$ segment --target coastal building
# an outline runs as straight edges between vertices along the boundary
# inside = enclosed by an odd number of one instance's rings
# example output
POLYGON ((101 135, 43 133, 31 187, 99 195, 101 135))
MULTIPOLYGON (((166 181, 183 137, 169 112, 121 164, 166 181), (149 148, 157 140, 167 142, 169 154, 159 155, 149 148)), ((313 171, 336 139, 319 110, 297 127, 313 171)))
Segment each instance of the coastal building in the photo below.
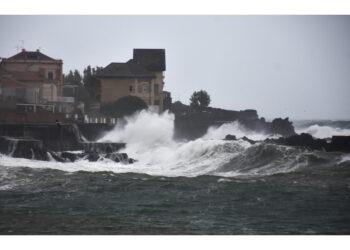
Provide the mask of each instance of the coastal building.
POLYGON ((100 81, 101 94, 100 95, 100 101, 102 105, 111 102, 115 101, 122 97, 130 95, 139 97, 144 101, 153 112, 162 112, 164 95, 163 91, 164 85, 164 71, 166 70, 165 55, 165 49, 133 49, 133 59, 123 63, 111 63, 100 71, 96 76, 100 81))
POLYGON ((21 52, 11 57, 3 59, 0 64, 0 76, 4 79, 14 82, 15 81, 24 84, 22 87, 34 88, 39 89, 38 95, 36 100, 39 102, 55 102, 59 101, 62 90, 63 79, 62 68, 63 62, 59 59, 54 59, 40 52, 39 50, 35 51, 26 51, 24 48, 21 52))
POLYGON ((31 103, 35 103, 35 98, 36 100, 39 90, 39 89, 33 86, 31 86, 25 83, 23 83, 11 78, 6 78, 2 77, 0 80, 0 101, 14 102, 31 103))

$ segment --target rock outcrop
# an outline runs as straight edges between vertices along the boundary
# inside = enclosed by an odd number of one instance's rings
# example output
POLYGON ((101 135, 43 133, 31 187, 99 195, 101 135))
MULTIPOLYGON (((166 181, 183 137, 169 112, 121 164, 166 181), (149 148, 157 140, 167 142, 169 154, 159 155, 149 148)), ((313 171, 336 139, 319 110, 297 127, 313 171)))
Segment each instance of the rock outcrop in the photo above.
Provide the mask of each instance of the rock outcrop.
POLYGON ((289 146, 298 146, 307 147, 311 149, 320 150, 325 150, 328 146, 328 142, 324 139, 316 139, 311 136, 311 135, 306 133, 302 133, 302 134, 295 135, 285 138, 281 137, 277 139, 266 139, 265 142, 275 143, 277 144, 289 146))
POLYGON ((237 139, 235 135, 227 134, 229 135, 226 135, 224 140, 237 140, 237 139))
POLYGON ((103 153, 110 153, 118 151, 123 148, 125 148, 126 144, 124 143, 112 143, 106 142, 102 143, 96 142, 83 142, 82 144, 84 151, 88 152, 103 153))
POLYGON ((310 134, 302 133, 303 134, 292 136, 287 138, 269 139, 264 141, 268 142, 273 143, 290 146, 300 146, 305 147, 316 150, 323 150, 331 152, 337 151, 342 152, 350 152, 350 136, 333 136, 330 140, 324 139, 319 139, 313 138, 310 134))
MULTIPOLYGON (((312 150, 321 150, 330 152, 334 152, 336 151, 350 153, 350 136, 334 136, 328 139, 322 139, 314 138, 309 134, 303 133, 301 134, 297 134, 286 138, 282 137, 275 139, 269 138, 263 141, 257 141, 251 140, 246 137, 240 138, 241 139, 247 141, 252 144, 254 144, 257 142, 267 143, 271 143, 279 145, 302 147, 308 148, 312 150)), ((224 140, 237 140, 236 136, 228 134, 224 140)))
POLYGON ((193 108, 180 102, 174 102, 169 110, 175 114, 175 137, 181 139, 195 139, 204 135, 210 126, 220 126, 226 123, 237 121, 248 130, 271 134, 279 134, 282 136, 287 137, 295 134, 294 127, 288 118, 283 119, 279 118, 275 119, 271 122, 266 122, 264 118, 259 118, 256 110, 251 109, 240 111, 227 110, 208 107, 206 108, 193 108))
POLYGON ((85 159, 86 159, 91 162, 94 162, 105 159, 109 159, 115 162, 127 164, 134 163, 135 161, 134 159, 127 157, 129 156, 125 153, 117 153, 117 152, 105 154, 100 154, 96 152, 76 152, 78 153, 70 152, 49 152, 49 153, 52 157, 54 159, 59 162, 74 162, 78 160, 85 159))
POLYGON ((283 119, 281 118, 277 118, 273 120, 271 124, 271 132, 275 134, 278 134, 286 136, 291 136, 296 134, 293 127, 292 122, 290 122, 288 118, 283 119))

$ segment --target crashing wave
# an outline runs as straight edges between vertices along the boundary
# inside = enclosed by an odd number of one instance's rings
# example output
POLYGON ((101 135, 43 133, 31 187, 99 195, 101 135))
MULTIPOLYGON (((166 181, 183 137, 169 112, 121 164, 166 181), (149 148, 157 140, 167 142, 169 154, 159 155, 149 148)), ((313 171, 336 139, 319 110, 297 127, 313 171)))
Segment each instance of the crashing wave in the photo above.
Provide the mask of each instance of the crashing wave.
POLYGON ((123 150, 131 157, 138 160, 130 166, 102 157, 95 162, 89 162, 85 157, 74 162, 58 162, 53 159, 48 162, 19 158, 15 159, 3 155, 0 159, 0 165, 16 167, 21 166, 36 168, 46 168, 57 169, 69 172, 82 171, 111 171, 117 173, 124 173, 129 172, 171 177, 180 176, 193 177, 201 175, 213 175, 225 177, 246 176, 261 176, 292 172, 315 163, 320 164, 332 161, 336 164, 345 160, 341 155, 322 152, 314 152, 299 148, 262 143, 251 144, 244 140, 227 141, 223 139, 226 134, 234 134, 239 138, 243 136, 248 136, 253 139, 261 140, 270 136, 247 131, 237 122, 226 124, 216 128, 210 128, 202 138, 190 141, 177 141, 173 139, 174 123, 174 115, 170 113, 157 114, 144 111, 127 118, 123 127, 119 125, 102 137, 98 142, 125 142, 127 147, 123 150))
POLYGON ((333 136, 342 135, 346 136, 350 136, 350 129, 346 129, 337 127, 325 126, 327 125, 322 126, 317 124, 315 124, 305 128, 296 129, 296 132, 300 134, 301 133, 307 133, 311 135, 316 138, 320 138, 322 139, 326 138, 330 138, 333 136))

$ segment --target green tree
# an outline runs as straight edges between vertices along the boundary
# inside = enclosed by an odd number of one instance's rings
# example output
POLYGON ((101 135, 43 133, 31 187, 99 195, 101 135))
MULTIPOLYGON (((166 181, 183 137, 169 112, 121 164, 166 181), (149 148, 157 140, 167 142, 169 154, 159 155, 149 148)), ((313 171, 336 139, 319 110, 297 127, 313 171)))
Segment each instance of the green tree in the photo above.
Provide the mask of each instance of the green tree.
POLYGON ((75 84, 80 85, 82 84, 82 77, 79 71, 78 70, 74 70, 74 80, 75 84))
POLYGON ((100 95, 101 91, 100 86, 100 82, 98 78, 96 76, 99 71, 102 70, 102 67, 99 67, 93 68, 89 65, 84 69, 83 76, 83 80, 84 86, 94 101, 100 101, 100 95))
POLYGON ((74 70, 74 73, 71 69, 67 75, 64 75, 64 82, 65 84, 69 84, 82 85, 82 77, 79 71, 78 70, 74 70))
POLYGON ((102 114, 114 117, 121 117, 131 115, 135 112, 140 110, 147 109, 148 107, 146 103, 140 98, 135 96, 127 96, 120 98, 112 103, 108 103, 101 106, 100 111, 102 114))
POLYGON ((210 103, 210 97, 208 93, 204 90, 199 90, 201 91, 195 91, 190 98, 190 106, 195 107, 208 107, 210 103))
POLYGON ((90 78, 91 78, 92 74, 91 66, 89 65, 84 69, 83 74, 83 82, 85 86, 86 84, 90 78))
POLYGON ((92 103, 91 98, 88 92, 84 86, 78 86, 76 89, 75 97, 76 103, 82 102, 84 103, 84 107, 85 111, 90 111, 90 104, 92 103))
POLYGON ((74 71, 70 70, 68 74, 64 76, 64 84, 69 84, 78 85, 78 88, 76 88, 75 98, 77 103, 82 102, 85 104, 85 110, 90 111, 90 105, 95 102, 100 102, 100 82, 96 76, 99 71, 104 68, 98 66, 94 68, 89 65, 83 70, 83 76, 79 71, 75 69, 74 71))

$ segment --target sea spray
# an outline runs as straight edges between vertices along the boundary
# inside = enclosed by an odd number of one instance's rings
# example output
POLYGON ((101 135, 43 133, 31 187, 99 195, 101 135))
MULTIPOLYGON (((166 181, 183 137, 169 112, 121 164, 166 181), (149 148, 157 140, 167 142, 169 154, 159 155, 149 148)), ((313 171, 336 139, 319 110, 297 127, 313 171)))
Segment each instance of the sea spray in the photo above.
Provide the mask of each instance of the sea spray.
MULTIPOLYGON (((268 135, 250 131, 247 130, 237 122, 233 122, 216 127, 211 127, 203 137, 192 141, 182 142, 175 141, 173 138, 174 126, 174 116, 170 113, 164 113, 160 115, 141 110, 141 112, 125 119, 128 120, 124 126, 116 126, 114 130, 108 133, 98 141, 105 142, 109 141, 116 142, 125 142, 127 145, 125 151, 131 156, 139 161, 131 166, 121 166, 120 169, 128 168, 133 172, 144 173, 168 176, 195 176, 209 174, 229 176, 234 176, 244 174, 271 174, 279 172, 287 172, 295 169, 289 165, 300 166, 291 158, 290 163, 285 169, 282 165, 286 159, 283 151, 284 147, 272 146, 277 152, 278 157, 269 160, 269 155, 263 155, 264 159, 258 159, 254 158, 257 162, 262 161, 267 163, 255 166, 261 168, 266 168, 265 173, 263 170, 241 171, 246 167, 236 161, 235 166, 227 169, 221 167, 229 165, 236 158, 240 159, 247 158, 251 151, 247 150, 253 145, 243 140, 233 141, 227 141, 221 140, 228 134, 234 134, 239 138, 244 136, 248 136, 255 140, 262 140, 270 136, 268 135)), ((262 148, 266 146, 258 144, 252 147, 262 148)), ((299 153, 297 150, 291 149, 293 151, 299 153)))
POLYGON ((348 136, 350 135, 350 129, 341 128, 337 127, 327 126, 325 125, 323 126, 316 124, 304 128, 300 128, 296 129, 296 132, 299 133, 306 133, 310 134, 314 137, 319 138, 329 138, 333 136, 341 135, 348 136))
POLYGON ((124 142, 130 144, 142 144, 142 146, 155 146, 163 144, 170 144, 173 142, 174 120, 174 114, 166 112, 160 115, 147 111, 140 111, 129 117, 126 117, 126 125, 117 125, 114 129, 97 141, 100 142, 124 142))
POLYGON ((208 131, 207 132, 203 137, 205 139, 221 139, 225 138, 226 135, 231 134, 236 136, 236 138, 240 138, 246 136, 250 139, 255 140, 263 140, 267 138, 276 138, 279 136, 275 135, 271 135, 248 130, 237 121, 233 122, 232 122, 224 124, 218 127, 209 127, 208 131))
POLYGON ((200 138, 194 141, 184 142, 178 142, 173 139, 174 127, 174 115, 170 113, 164 113, 160 115, 142 110, 141 112, 131 117, 126 118, 127 122, 124 127, 118 126, 112 131, 99 140, 101 142, 111 141, 116 142, 124 142, 128 145, 125 150, 130 156, 138 160, 134 165, 128 167, 133 171, 139 171, 143 173, 150 173, 159 175, 174 176, 178 175, 191 176, 206 174, 216 168, 220 165, 226 163, 239 148, 243 150, 243 146, 238 143, 226 142, 222 140, 212 140, 200 138))
MULTIPOLYGON (((53 161, 47 162, 25 159, 15 159, 4 155, 0 160, 0 165, 17 167, 22 166, 37 168, 46 168, 57 169, 69 172, 84 171, 92 172, 103 171, 108 171, 116 173, 136 173, 170 177, 181 176, 192 177, 204 175, 214 175, 227 177, 240 176, 261 176, 292 172, 304 167, 309 163, 310 157, 316 153, 309 150, 263 143, 257 143, 253 145, 244 140, 228 141, 223 140, 226 133, 233 134, 239 138, 245 136, 255 140, 270 136, 245 130, 239 123, 235 122, 216 127, 209 128, 207 134, 201 138, 190 141, 177 141, 173 139, 174 129, 174 115, 167 112, 160 115, 146 111, 142 111, 126 118, 126 124, 118 125, 111 131, 102 137, 99 142, 125 142, 127 147, 121 150, 137 161, 132 164, 117 163, 108 159, 101 159, 96 162, 90 162, 84 158, 73 163, 69 162, 65 163, 53 161)), ((329 154, 330 158, 328 162, 336 164, 342 160, 341 155, 329 154)))

